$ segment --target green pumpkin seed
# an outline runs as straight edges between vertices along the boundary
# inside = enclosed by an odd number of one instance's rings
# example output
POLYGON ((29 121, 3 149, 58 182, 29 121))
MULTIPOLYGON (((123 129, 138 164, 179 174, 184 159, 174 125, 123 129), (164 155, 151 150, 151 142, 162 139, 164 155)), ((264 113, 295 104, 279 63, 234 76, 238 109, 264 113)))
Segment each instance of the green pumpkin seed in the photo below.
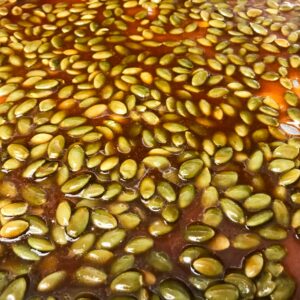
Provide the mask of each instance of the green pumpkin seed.
POLYGON ((130 254, 126 255, 119 257, 112 263, 110 270, 110 272, 112 275, 116 275, 124 272, 130 269, 134 266, 135 260, 135 259, 134 255, 130 254))
POLYGON ((76 270, 75 275, 76 278, 78 282, 84 285, 92 287, 98 286, 103 284, 106 282, 107 276, 102 270, 97 269, 93 267, 85 266, 81 266, 80 268, 76 270))
POLYGON ((192 159, 185 162, 180 166, 179 171, 179 175, 184 179, 190 179, 194 177, 199 173, 202 168, 203 164, 202 160, 198 159, 192 159))
POLYGON ((214 160, 216 165, 227 163, 232 158, 233 154, 233 149, 230 147, 225 147, 220 149, 215 153, 214 160))
POLYGON ((126 236, 126 231, 122 229, 117 229, 119 228, 112 230, 105 233, 101 236, 97 242, 97 248, 112 249, 118 246, 118 245, 122 243, 126 236))
POLYGON ((91 219, 93 224, 97 227, 103 229, 113 229, 117 227, 117 221, 115 217, 113 215, 106 211, 104 210, 98 209, 93 212, 92 211, 91 219))
POLYGON ((279 276, 275 281, 276 288, 275 289, 270 298, 273 300, 286 299, 287 299, 291 298, 294 293, 296 287, 295 286, 295 282, 290 278, 286 276, 279 276))
POLYGON ((152 222, 149 227, 148 230, 151 235, 155 237, 161 236, 167 234, 173 230, 173 226, 161 220, 157 220, 157 221, 152 222))
POLYGON ((261 225, 267 222, 272 219, 273 215, 273 212, 270 210, 264 210, 266 211, 261 211, 253 215, 247 220, 246 224, 248 227, 252 227, 261 225))
POLYGON ((126 179, 131 179, 135 177, 137 170, 137 166, 138 168, 136 161, 132 159, 126 159, 120 166, 120 172, 123 178, 126 179))
POLYGON ((196 271, 205 276, 213 277, 221 275, 223 272, 223 267, 221 263, 217 260, 213 258, 207 257, 202 257, 197 259, 193 262, 193 266, 196 271))
POLYGON ((28 222, 27 222, 23 220, 13 220, 9 221, 3 225, 0 231, 0 235, 5 238, 15 238, 19 236, 25 232, 28 228, 29 226, 28 222))
POLYGON ((31 248, 24 244, 16 244, 12 246, 13 252, 19 257, 24 260, 32 261, 36 261, 40 260, 39 254, 38 256, 35 252, 33 252, 31 248))
POLYGON ((227 284, 218 284, 214 285, 206 290, 205 293, 205 295, 206 299, 211 300, 216 299, 220 299, 223 297, 224 297, 229 300, 235 300, 239 299, 239 291, 237 287, 231 284, 225 283, 227 284))
POLYGON ((207 95, 208 97, 213 98, 221 98, 228 94, 229 92, 230 91, 226 88, 222 87, 217 87, 212 89, 207 93, 207 95))
POLYGON ((65 201, 61 202, 60 202, 56 210, 56 220, 58 224, 62 226, 66 226, 69 225, 69 221, 71 216, 71 208, 69 202, 65 201))
MULTIPOLYGON (((252 191, 252 187, 248 185, 236 185, 238 186, 229 187, 225 192, 225 196, 237 201, 240 201, 250 196, 250 195, 252 191)), ((244 203, 245 206, 245 203, 247 200, 244 203)))
POLYGON ((262 193, 258 193, 252 195, 244 201, 243 205, 248 211, 253 212, 259 211, 266 208, 270 205, 271 201, 271 197, 269 195, 262 193))
POLYGON ((3 216, 10 217, 20 216, 26 213, 28 206, 28 204, 24 202, 14 202, 16 203, 12 203, 8 204, 1 208, 1 213, 3 216))
POLYGON ((89 212, 87 208, 83 207, 79 208, 78 208, 71 217, 69 223, 66 228, 66 230, 67 234, 73 238, 75 238, 79 236, 86 228, 88 224, 89 220, 89 212))
POLYGON ((132 293, 137 291, 142 287, 143 283, 143 279, 142 275, 138 272, 134 271, 129 271, 121 274, 114 278, 112 282, 111 281, 110 289, 114 292, 132 293))
POLYGON ((199 68, 201 69, 198 69, 195 73, 192 78, 192 85, 195 86, 200 86, 204 84, 208 77, 208 73, 205 69, 199 68))
POLYGON ((263 154, 262 152, 258 150, 259 151, 254 152, 250 157, 247 163, 247 167, 251 172, 255 172, 259 171, 262 166, 263 162, 263 154))
POLYGON ((1 300, 5 300, 11 298, 11 297, 16 300, 23 300, 26 292, 27 287, 27 283, 24 277, 20 277, 12 281, 5 289, 1 294, 0 297, 1 300))
POLYGON ((268 169, 275 173, 282 173, 286 171, 291 170, 293 167, 294 169, 295 164, 293 161, 286 159, 275 159, 268 165, 268 169))
POLYGON ((287 253, 283 246, 279 245, 271 245, 264 250, 264 254, 268 260, 275 261, 280 261, 285 257, 287 253))
POLYGON ((213 185, 218 187, 221 188, 228 188, 231 186, 235 185, 238 179, 238 175, 236 172, 232 171, 223 171, 221 172, 216 174, 213 179, 212 182, 213 185))
POLYGON ((159 184, 157 186, 157 191, 161 196, 162 197, 168 201, 168 202, 172 202, 176 200, 176 193, 171 184, 167 182, 159 182, 159 184))
POLYGON ((226 275, 224 279, 225 282, 228 283, 235 285, 237 287, 238 287, 241 297, 253 299, 256 292, 256 287, 252 281, 249 278, 242 274, 238 273, 231 273, 227 275, 226 275))
POLYGON ((81 256, 88 252, 90 250, 94 243, 96 238, 94 234, 92 233, 87 233, 87 234, 80 236, 72 245, 70 251, 71 249, 71 253, 77 256, 81 256))
POLYGON ((128 212, 129 213, 124 213, 120 215, 118 215, 118 220, 122 227, 129 230, 136 228, 141 222, 141 218, 136 214, 128 212))
POLYGON ((259 230, 258 232, 263 238, 271 240, 281 240, 286 238, 287 236, 287 232, 281 227, 277 225, 268 225, 260 229, 259 230))
POLYGON ((84 163, 84 158, 85 156, 83 148, 79 145, 74 145, 69 149, 68 156, 68 163, 70 167, 70 168, 73 172, 77 172, 78 171, 83 167, 84 163))
POLYGON ((293 169, 289 171, 286 171, 288 172, 282 174, 279 178, 279 182, 278 180, 279 185, 283 185, 284 186, 289 185, 294 183, 299 179, 300 175, 300 170, 298 169, 293 169))
POLYGON ((233 201, 229 199, 224 199, 221 199, 220 203, 223 211, 224 213, 228 218, 230 220, 235 223, 244 224, 245 222, 245 216, 243 211, 241 207, 233 201))
POLYGON ((215 231, 211 228, 208 226, 197 224, 191 224, 186 228, 184 236, 185 240, 192 242, 200 243, 209 240, 215 235, 215 231))
POLYGON ((291 145, 285 144, 278 146, 273 152, 273 156, 276 158, 287 159, 291 159, 291 160, 295 159, 298 155, 299 153, 299 149, 291 145))
POLYGON ((185 285, 181 282, 177 280, 171 279, 167 279, 160 283, 159 287, 159 291, 163 299, 175 299, 188 300, 192 299, 190 293, 185 285))
POLYGON ((151 251, 151 252, 147 258, 147 260, 148 264, 156 270, 162 272, 171 272, 173 268, 172 263, 172 262, 167 254, 164 252, 151 251))
POLYGON ((27 241, 28 241, 29 246, 36 250, 43 252, 49 252, 54 250, 55 249, 55 245, 50 241, 43 238, 36 237, 32 236, 30 236, 27 241))
POLYGON ((142 237, 136 237, 131 240, 126 244, 125 249, 126 252, 134 254, 138 254, 143 253, 147 251, 153 247, 154 243, 153 239, 141 236, 142 237))
POLYGON ((67 272, 65 271, 57 271, 55 272, 50 274, 43 278, 39 283, 37 287, 37 290, 41 292, 47 292, 52 291, 56 289, 61 285, 62 285, 65 280, 67 276, 67 272))
POLYGON ((57 86, 60 83, 57 80, 53 79, 46 79, 44 80, 39 81, 35 84, 35 88, 38 89, 44 90, 44 89, 46 90, 51 89, 57 86))
POLYGON ((91 175, 85 174, 84 175, 80 175, 73 178, 69 180, 62 185, 61 190, 64 193, 73 193, 78 191, 82 189, 89 181, 91 177, 91 175))
POLYGON ((234 237, 232 244, 234 248, 245 250, 253 248, 256 248, 261 242, 261 240, 259 236, 254 233, 241 233, 234 237))
POLYGON ((10 144, 7 148, 8 153, 14 158, 18 160, 23 161, 27 159, 29 155, 29 151, 28 150, 25 146, 18 144, 10 144))
POLYGON ((262 274, 257 282, 257 293, 259 297, 263 297, 268 296, 273 292, 276 286, 275 282, 272 280, 272 276, 271 273, 266 272, 262 272, 262 274))
POLYGON ((193 185, 185 185, 180 189, 178 197, 178 204, 180 208, 184 208, 190 205, 193 201, 195 197, 195 189, 193 185))
POLYGON ((93 250, 87 253, 84 257, 85 260, 94 263, 92 264, 104 265, 106 264, 113 258, 114 254, 107 250, 102 249, 98 250, 93 250))

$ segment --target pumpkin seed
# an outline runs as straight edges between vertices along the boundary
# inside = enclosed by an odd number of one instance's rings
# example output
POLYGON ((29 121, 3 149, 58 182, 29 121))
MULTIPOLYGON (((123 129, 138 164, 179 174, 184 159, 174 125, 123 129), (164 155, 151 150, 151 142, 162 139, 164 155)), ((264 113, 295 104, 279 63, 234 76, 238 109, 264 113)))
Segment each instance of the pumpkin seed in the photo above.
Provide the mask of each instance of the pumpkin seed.
POLYGON ((66 231, 68 235, 74 238, 78 237, 86 228, 88 224, 89 220, 89 212, 87 208, 83 207, 79 208, 78 208, 71 217, 69 223, 66 228, 66 231))
POLYGON ((133 271, 129 271, 121 274, 114 278, 110 286, 112 292, 123 292, 130 293, 138 291, 141 287, 143 283, 143 279, 142 275, 138 272, 133 271))
POLYGON ((187 300, 191 299, 190 293, 185 285, 179 281, 171 279, 167 279, 160 283, 159 287, 159 291, 163 299, 178 299, 187 300))
POLYGON ((37 290, 43 292, 47 292, 55 290, 59 286, 63 283, 66 278, 67 274, 66 271, 57 271, 55 272, 50 274, 43 278, 39 283, 37 287, 37 290))
POLYGON ((229 199, 223 198, 225 199, 221 199, 220 203, 223 211, 226 216, 233 222, 241 224, 245 223, 245 218, 244 213, 241 207, 233 201, 229 199))
POLYGON ((237 287, 235 285, 226 283, 223 284, 218 284, 214 285, 206 290, 205 293, 206 300, 207 299, 219 299, 222 297, 227 297, 225 298, 231 300, 235 300, 239 299, 239 291, 237 287))
POLYGON ((24 299, 25 294, 27 287, 27 283, 24 277, 20 277, 12 281, 5 289, 1 294, 0 297, 1 300, 8 299, 11 297, 13 297, 13 299, 20 300, 24 299))
POLYGON ((193 266, 196 271, 205 276, 207 276, 212 277, 221 275, 223 272, 223 267, 221 263, 217 260, 213 258, 207 257, 202 257, 197 259, 193 262, 193 266))
POLYGON ((184 237, 187 241, 199 243, 204 242, 211 239, 215 234, 215 231, 211 228, 208 226, 197 224, 191 224, 186 228, 184 237))
POLYGON ((93 267, 85 266, 83 266, 76 270, 75 276, 78 282, 84 285, 94 287, 94 286, 98 286, 104 284, 107 278, 107 275, 102 271, 93 267))
POLYGON ((19 236, 25 232, 28 228, 29 226, 28 222, 27 222, 23 220, 11 220, 4 224, 0 230, 0 235, 5 238, 15 238, 19 236))
POLYGON ((149 238, 141 236, 142 237, 136 237, 128 242, 125 247, 125 251, 129 253, 135 254, 139 254, 147 251, 152 248, 154 243, 152 238, 149 238))

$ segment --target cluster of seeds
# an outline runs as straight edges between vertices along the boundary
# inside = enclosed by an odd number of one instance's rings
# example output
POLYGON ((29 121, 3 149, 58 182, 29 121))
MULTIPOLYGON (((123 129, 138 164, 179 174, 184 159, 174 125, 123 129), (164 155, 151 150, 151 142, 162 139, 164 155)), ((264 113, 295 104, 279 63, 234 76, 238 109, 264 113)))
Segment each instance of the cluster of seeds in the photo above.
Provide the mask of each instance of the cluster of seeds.
POLYGON ((289 256, 288 245, 298 246, 296 239, 300 234, 300 130, 300 5, 298 1, 269 0, 265 1, 185 0, 144 0, 28 1, 0 0, 0 300, 44 299, 179 300, 207 299, 212 300, 262 299, 283 300, 293 299, 297 285, 293 278, 293 266, 284 263, 289 256))

